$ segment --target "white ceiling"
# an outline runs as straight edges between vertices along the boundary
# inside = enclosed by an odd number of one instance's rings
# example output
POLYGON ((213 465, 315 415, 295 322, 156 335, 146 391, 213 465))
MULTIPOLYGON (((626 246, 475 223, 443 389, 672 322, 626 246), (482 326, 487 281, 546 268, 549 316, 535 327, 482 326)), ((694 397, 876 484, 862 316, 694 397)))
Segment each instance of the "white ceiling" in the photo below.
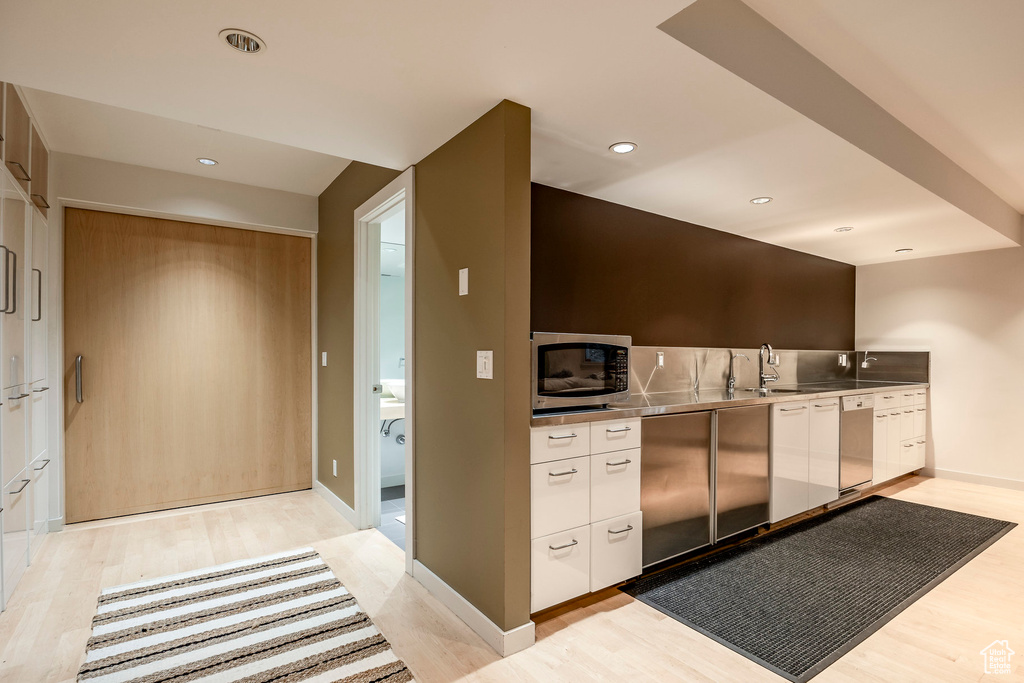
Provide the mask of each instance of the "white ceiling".
MULTIPOLYGON (((302 3, 179 0, 173 3, 96 0, 87 3, 0 0, 0 80, 345 159, 406 168, 506 97, 533 108, 533 178, 539 182, 859 265, 901 258, 892 252, 905 245, 915 249, 913 257, 1010 246, 1014 243, 656 28, 690 3, 685 0, 533 0, 481 3, 474 0, 436 0, 432 2, 307 0, 302 3), (239 26, 265 38, 266 54, 242 56, 218 43, 217 32, 239 26), (614 156, 606 146, 624 138, 640 144, 637 153, 614 156), (747 200, 769 194, 775 201, 759 208, 747 200), (837 234, 835 226, 854 225, 854 232, 837 234)), ((976 67, 1017 56, 1000 39, 989 46, 984 33, 995 24, 1009 32, 1019 17, 1014 0, 990 0, 1008 13, 984 12, 967 23, 969 36, 949 43, 943 38, 963 17, 872 32, 895 15, 911 20, 913 13, 880 0, 749 2, 1020 210, 1022 131, 1012 129, 1021 82, 1004 82, 1022 69, 1020 60, 982 79, 988 86, 971 88, 969 68, 948 84, 951 92, 941 98, 938 65, 918 72, 942 44, 951 63, 983 46, 991 55, 969 61, 976 67), (921 101, 944 116, 957 144, 939 145, 921 101), (900 85, 871 65, 888 64, 890 70, 919 89, 893 103, 900 85), (836 41, 815 34, 805 12, 830 18, 836 41), (991 112, 972 112, 962 93, 986 95, 975 109, 1009 107, 1005 121, 991 112)), ((971 13, 978 6, 968 0, 914 0, 919 15, 938 4, 971 13)), ((43 110, 37 114, 58 151, 64 135, 43 110)), ((106 149, 103 126, 78 144, 106 149)), ((254 185, 285 182, 273 167, 254 185)), ((124 154, 148 149, 143 135, 124 154)), ((189 144, 175 145, 157 155, 164 159, 189 144)))
POLYGON ((349 163, 347 159, 162 117, 29 88, 22 88, 30 109, 42 124, 47 143, 53 150, 68 153, 308 195, 319 195, 349 163), (203 166, 196 161, 197 156, 218 160, 217 166, 203 166))

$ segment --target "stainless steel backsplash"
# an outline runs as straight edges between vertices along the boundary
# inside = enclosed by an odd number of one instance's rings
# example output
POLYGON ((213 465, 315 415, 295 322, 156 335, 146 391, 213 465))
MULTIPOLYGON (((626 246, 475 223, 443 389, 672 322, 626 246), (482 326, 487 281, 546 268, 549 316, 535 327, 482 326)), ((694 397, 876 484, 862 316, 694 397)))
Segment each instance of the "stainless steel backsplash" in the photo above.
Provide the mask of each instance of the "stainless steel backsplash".
MULTIPOLYGON (((721 389, 726 387, 729 371, 729 360, 733 354, 745 354, 749 361, 741 357, 735 359, 736 388, 754 387, 758 385, 758 349, 633 346, 631 362, 631 391, 635 394, 692 391, 697 375, 701 389, 721 389), (656 369, 657 352, 664 352, 664 368, 656 369)), ((864 352, 839 350, 833 351, 775 349, 781 363, 774 369, 781 375, 777 385, 829 382, 847 380, 874 380, 920 382, 928 382, 928 352, 869 352, 878 359, 870 362, 868 369, 860 369, 860 363, 864 358, 864 352), (839 364, 839 354, 847 354, 848 360, 846 368, 839 364)))

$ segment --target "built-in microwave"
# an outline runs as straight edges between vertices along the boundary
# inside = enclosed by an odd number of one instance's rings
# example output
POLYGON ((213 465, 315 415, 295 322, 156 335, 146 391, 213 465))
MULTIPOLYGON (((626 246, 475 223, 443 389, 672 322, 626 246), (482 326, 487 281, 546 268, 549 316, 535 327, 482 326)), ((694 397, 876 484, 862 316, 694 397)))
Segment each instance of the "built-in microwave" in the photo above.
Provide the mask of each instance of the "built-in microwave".
POLYGON ((533 410, 584 408, 628 400, 630 393, 630 357, 631 337, 581 334, 561 334, 533 332, 532 337, 532 382, 533 410))

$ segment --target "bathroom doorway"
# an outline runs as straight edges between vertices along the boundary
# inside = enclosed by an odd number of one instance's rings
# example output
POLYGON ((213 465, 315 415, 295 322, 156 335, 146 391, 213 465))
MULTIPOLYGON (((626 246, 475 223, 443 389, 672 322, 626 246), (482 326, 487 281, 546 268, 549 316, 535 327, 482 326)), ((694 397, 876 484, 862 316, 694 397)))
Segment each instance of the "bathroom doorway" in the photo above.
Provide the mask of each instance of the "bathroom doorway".
POLYGON ((360 528, 376 528, 406 553, 406 570, 411 573, 414 551, 413 500, 414 444, 412 431, 413 421, 413 171, 411 167, 355 211, 354 370, 354 436, 356 485, 355 510, 360 528))

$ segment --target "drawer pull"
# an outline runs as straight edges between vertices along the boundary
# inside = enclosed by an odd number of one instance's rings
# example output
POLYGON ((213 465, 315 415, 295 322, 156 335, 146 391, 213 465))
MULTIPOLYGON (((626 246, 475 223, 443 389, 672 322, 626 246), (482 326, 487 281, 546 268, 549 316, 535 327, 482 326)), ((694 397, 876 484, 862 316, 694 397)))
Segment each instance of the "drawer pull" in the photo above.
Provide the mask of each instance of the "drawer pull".
POLYGON ((578 470, 575 468, 571 468, 573 469, 567 471, 561 472, 549 472, 549 476, 554 477, 559 477, 572 475, 578 473, 578 470))
POLYGON ((627 426, 622 427, 614 429, 606 429, 606 432, 610 434, 619 433, 623 433, 631 431, 631 427, 627 426))
POLYGON ((574 434, 562 435, 549 435, 548 438, 550 440, 559 440, 577 438, 577 434, 573 433, 574 434))
POLYGON ((31 177, 22 164, 16 161, 7 161, 8 165, 13 167, 16 166, 20 172, 21 176, 17 179, 24 181, 31 181, 31 177))
POLYGON ((908 444, 910 443, 902 445, 905 448, 910 448, 914 446, 914 444, 908 444))
POLYGON ((634 529, 633 525, 627 525, 627 527, 623 529, 619 530, 613 530, 609 529, 608 532, 610 534, 620 534, 625 533, 634 529))
POLYGON ((19 400, 29 396, 31 394, 27 393, 22 393, 18 395, 7 396, 8 400, 19 400))
POLYGON ((883 396, 884 399, 893 399, 896 397, 892 395, 888 395, 890 396, 883 396))
POLYGON ((807 406, 798 406, 800 407, 788 408, 780 408, 780 412, 787 412, 803 410, 807 408, 807 406))
POLYGON ((916 443, 919 445, 924 445, 925 443, 925 441, 917 441, 916 443))
POLYGON ((549 550, 555 551, 564 549, 572 547, 578 544, 578 540, 574 539, 569 543, 557 546, 553 546, 549 545, 549 550))
POLYGON ((909 411, 903 411, 903 414, 911 414, 915 411, 907 410, 909 411))
POLYGON ((33 469, 36 471, 41 471, 46 468, 50 461, 49 459, 45 459, 43 460, 42 461, 42 465, 33 469))
POLYGON ((21 481, 21 487, 16 490, 12 490, 10 493, 11 495, 15 495, 19 494, 27 487, 30 482, 31 481, 26 479, 21 481))
POLYGON ((882 413, 875 415, 876 419, 884 419, 888 416, 886 414, 882 413))
POLYGON ((917 412, 924 412, 927 410, 924 408, 915 409, 917 410, 917 412))
POLYGON ((839 404, 833 403, 829 403, 831 404, 814 404, 815 409, 816 408, 828 408, 835 407, 839 404))
POLYGON ((923 396, 927 394, 924 392, 917 392, 916 395, 919 396, 923 396))
POLYGON ((631 463, 631 459, 625 459, 618 462, 607 462, 605 465, 611 467, 627 465, 631 463))

